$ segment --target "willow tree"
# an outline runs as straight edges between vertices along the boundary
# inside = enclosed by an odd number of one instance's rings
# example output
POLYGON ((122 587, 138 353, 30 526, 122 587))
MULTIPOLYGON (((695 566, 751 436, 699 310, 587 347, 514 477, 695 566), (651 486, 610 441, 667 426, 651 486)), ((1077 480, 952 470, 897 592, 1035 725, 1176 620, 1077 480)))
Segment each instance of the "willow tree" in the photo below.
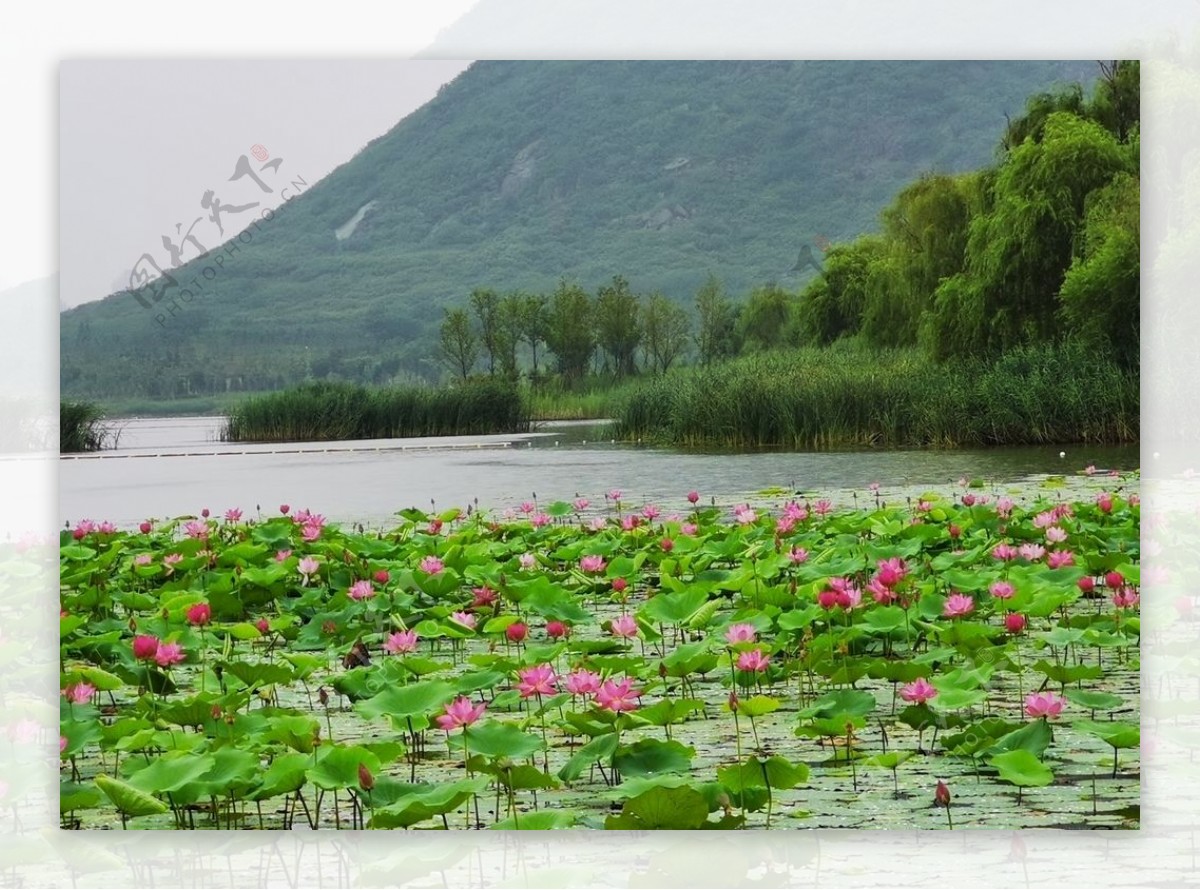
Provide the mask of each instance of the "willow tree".
POLYGON ((569 385, 584 377, 595 349, 595 340, 593 326, 593 305, 590 297, 579 285, 563 280, 551 297, 547 314, 546 342, 549 349, 556 356, 558 371, 569 385))

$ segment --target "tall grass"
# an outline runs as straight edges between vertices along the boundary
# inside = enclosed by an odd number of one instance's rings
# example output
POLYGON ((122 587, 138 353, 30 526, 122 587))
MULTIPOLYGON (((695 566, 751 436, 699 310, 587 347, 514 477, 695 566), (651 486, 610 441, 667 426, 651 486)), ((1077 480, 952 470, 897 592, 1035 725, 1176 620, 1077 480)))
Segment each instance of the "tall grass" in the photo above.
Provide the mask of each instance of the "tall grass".
POLYGON ((697 447, 775 447, 813 449, 853 446, 908 447, 956 447, 1080 442, 1112 443, 1137 441, 1139 434, 1139 382, 1137 373, 1122 370, 1103 356, 1071 344, 1014 349, 992 364, 976 361, 937 366, 914 350, 870 351, 860 346, 797 350, 753 356, 706 369, 684 369, 636 389, 617 415, 620 436, 697 447))
POLYGON ((104 412, 98 405, 85 401, 60 401, 60 453, 73 453, 97 451, 110 446, 114 437, 111 432, 103 426, 104 412))
POLYGON ((529 430, 529 412, 516 388, 495 380, 474 381, 451 388, 399 387, 376 389, 345 383, 318 383, 250 398, 233 408, 222 432, 223 440, 247 442, 318 441, 521 432, 529 430))
POLYGON ((575 390, 551 383, 526 390, 532 418, 536 420, 587 420, 612 418, 641 384, 637 381, 617 382, 599 379, 590 388, 575 390))

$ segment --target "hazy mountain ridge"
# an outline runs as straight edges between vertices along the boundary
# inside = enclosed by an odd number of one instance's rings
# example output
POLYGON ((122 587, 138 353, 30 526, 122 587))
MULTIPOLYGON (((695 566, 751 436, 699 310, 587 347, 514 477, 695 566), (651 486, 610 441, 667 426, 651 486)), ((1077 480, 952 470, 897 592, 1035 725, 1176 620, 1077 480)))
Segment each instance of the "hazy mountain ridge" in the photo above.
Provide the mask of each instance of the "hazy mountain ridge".
MULTIPOLYGON (((427 104, 278 210, 184 309, 164 325, 127 293, 62 314, 63 390, 79 394, 152 396, 272 387, 327 374, 378 382, 398 373, 435 374, 433 336, 443 305, 461 305, 472 287, 550 289, 563 274, 592 289, 616 273, 628 277, 635 289, 688 301, 709 272, 719 275, 733 294, 772 279, 793 288, 805 280, 789 273, 801 248, 823 238, 838 240, 874 228, 878 212, 905 183, 926 170, 963 171, 990 161, 1007 115, 1019 112, 1029 94, 1063 81, 1092 77, 1093 62, 484 62, 475 64, 427 104)), ((176 270, 179 281, 199 275, 211 258, 176 270)))

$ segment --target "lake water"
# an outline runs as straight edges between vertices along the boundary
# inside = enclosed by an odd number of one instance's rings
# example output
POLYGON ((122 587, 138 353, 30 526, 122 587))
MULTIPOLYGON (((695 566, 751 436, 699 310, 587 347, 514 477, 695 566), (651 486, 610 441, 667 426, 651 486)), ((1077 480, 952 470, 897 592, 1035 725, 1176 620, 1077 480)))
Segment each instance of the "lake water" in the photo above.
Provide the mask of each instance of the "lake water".
POLYGON ((542 503, 582 496, 602 505, 604 492, 621 488, 627 503, 658 502, 666 511, 685 508, 684 494, 693 488, 725 505, 763 489, 779 487, 814 495, 848 490, 864 492, 876 480, 892 498, 925 486, 945 485, 965 476, 995 482, 1015 482, 1050 473, 1075 473, 1091 463, 1102 469, 1130 470, 1139 467, 1138 447, 1055 446, 961 451, 899 451, 700 453, 613 443, 605 425, 589 423, 546 424, 531 434, 274 445, 225 444, 218 441, 221 417, 122 420, 118 449, 99 455, 59 459, 59 522, 110 520, 125 528, 150 517, 162 518, 197 513, 206 506, 217 516, 230 506, 274 516, 281 503, 318 512, 337 522, 389 523, 399 509, 479 505, 486 508, 505 508, 536 497, 542 503))

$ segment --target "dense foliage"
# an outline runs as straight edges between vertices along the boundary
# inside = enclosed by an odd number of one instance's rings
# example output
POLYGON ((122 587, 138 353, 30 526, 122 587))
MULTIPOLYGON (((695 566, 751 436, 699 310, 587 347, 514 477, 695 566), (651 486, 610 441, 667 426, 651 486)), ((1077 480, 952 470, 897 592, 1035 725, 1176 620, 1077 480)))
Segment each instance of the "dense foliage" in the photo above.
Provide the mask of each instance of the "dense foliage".
POLYGON ((386 530, 339 527, 306 509, 245 518, 236 507, 217 517, 145 521, 137 532, 85 521, 61 533, 61 810, 63 827, 211 828, 555 828, 658 829, 828 827, 1138 827, 1140 622, 1140 509, 1134 479, 1099 475, 1071 480, 1077 489, 1000 493, 972 480, 909 503, 886 483, 851 506, 822 499, 707 507, 695 491, 662 508, 610 492, 596 508, 585 500, 525 505, 509 519, 480 510, 429 515, 411 509, 386 530))
MULTIPOLYGON (((277 389, 306 380, 333 379, 376 384, 462 373, 449 371, 437 330, 445 309, 466 308, 468 294, 491 287, 549 297, 564 277, 591 295, 624 274, 633 293, 659 294, 687 308, 712 273, 737 297, 772 280, 792 292, 814 275, 816 266, 795 261, 826 239, 845 240, 871 228, 880 208, 924 170, 953 176, 987 162, 1004 120, 1034 91, 1094 75, 1092 62, 479 62, 427 104, 320 182, 302 188, 210 277, 208 257, 171 271, 178 281, 204 285, 172 315, 169 296, 151 310, 126 293, 62 314, 61 380, 64 393, 95 398, 167 399, 277 389), (371 204, 350 236, 340 240, 333 233, 371 204)), ((628 336, 629 306, 619 292, 604 301, 609 342, 598 347, 614 370, 629 372, 631 347, 648 352, 659 371, 678 361, 678 319, 656 322, 634 347, 628 336)), ((1122 244, 1099 233, 1114 217, 1096 209, 1093 236, 1073 290, 1082 305, 1100 298, 1093 288, 1122 244)), ((580 375, 576 341, 561 341, 550 369, 580 375)), ((1127 127, 1131 112, 1123 92, 1094 115, 1127 127)), ((769 346, 768 313, 730 336, 769 346)), ((727 338, 695 351, 700 362, 729 353, 733 341, 727 338)), ((299 147, 280 171, 290 179, 305 176, 299 147)), ((507 318, 493 318, 500 347, 507 318)))

